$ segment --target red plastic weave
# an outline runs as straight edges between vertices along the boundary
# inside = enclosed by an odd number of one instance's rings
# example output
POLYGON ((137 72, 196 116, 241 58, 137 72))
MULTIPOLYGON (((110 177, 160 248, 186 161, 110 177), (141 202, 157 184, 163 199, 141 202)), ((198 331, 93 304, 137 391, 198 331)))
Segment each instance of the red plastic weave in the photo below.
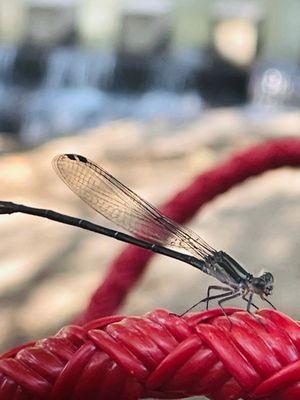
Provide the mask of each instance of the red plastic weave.
POLYGON ((277 400, 294 400, 300 398, 300 325, 281 313, 270 310, 263 310, 256 314, 256 318, 244 311, 233 309, 226 309, 231 322, 218 310, 192 314, 182 318, 164 310, 157 310, 142 317, 105 317, 81 327, 77 326, 66 326, 56 336, 41 340, 29 345, 18 351, 10 353, 0 360, 0 398, 7 400, 132 400, 149 397, 170 399, 198 395, 204 395, 211 399, 220 400, 254 399, 277 400))
MULTIPOLYGON (((217 196, 250 177, 258 175, 266 171, 285 166, 300 167, 300 139, 291 138, 269 141, 250 148, 237 154, 227 161, 208 171, 199 175, 195 180, 181 191, 161 208, 166 215, 180 223, 188 222, 204 205, 217 196)), ((100 317, 113 314, 123 302, 133 286, 137 283, 154 253, 128 244, 118 258, 113 262, 105 279, 91 298, 90 304, 82 314, 75 322, 81 324, 100 317)))

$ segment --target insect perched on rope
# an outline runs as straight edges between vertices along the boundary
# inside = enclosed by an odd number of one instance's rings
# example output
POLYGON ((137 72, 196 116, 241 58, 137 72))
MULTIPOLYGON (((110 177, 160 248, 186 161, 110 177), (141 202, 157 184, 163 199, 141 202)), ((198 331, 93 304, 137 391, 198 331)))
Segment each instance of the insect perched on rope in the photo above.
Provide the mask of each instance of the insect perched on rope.
POLYGON ((255 277, 244 269, 240 264, 224 251, 217 251, 208 244, 198 235, 191 230, 178 224, 160 213, 156 208, 136 194, 99 166, 82 156, 73 154, 63 154, 55 157, 53 161, 54 168, 58 175, 69 188, 91 207, 111 221, 130 232, 133 236, 92 223, 88 221, 44 209, 34 208, 10 202, 0 201, 0 214, 10 214, 18 212, 47 218, 59 222, 75 226, 111 237, 121 241, 133 244, 160 254, 165 255, 184 262, 219 280, 224 286, 209 286, 206 297, 195 304, 187 312, 202 302, 206 302, 207 306, 210 300, 217 299, 219 306, 223 309, 222 302, 241 296, 247 303, 247 311, 250 311, 252 304, 255 308, 259 308, 252 303, 254 294, 275 308, 267 298, 272 294, 274 279, 270 272, 265 272, 261 276, 255 277), (179 252, 168 247, 175 247, 183 249, 190 254, 179 252), (212 296, 211 290, 218 290, 223 292, 212 296))

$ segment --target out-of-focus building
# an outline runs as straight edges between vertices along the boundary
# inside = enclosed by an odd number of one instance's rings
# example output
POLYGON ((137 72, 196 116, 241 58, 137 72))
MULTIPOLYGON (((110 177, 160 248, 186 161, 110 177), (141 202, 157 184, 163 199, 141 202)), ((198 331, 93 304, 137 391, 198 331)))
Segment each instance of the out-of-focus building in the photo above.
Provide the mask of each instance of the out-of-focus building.
POLYGON ((0 41, 11 42, 22 42, 26 37, 34 38, 38 37, 42 40, 48 41, 70 29, 77 34, 80 42, 89 45, 95 44, 98 46, 111 46, 112 44, 114 33, 117 27, 117 22, 120 2, 117 0, 1 0, 0 5, 0 41))
MULTIPOLYGON (((11 42, 21 42, 26 35, 34 35, 38 29, 40 36, 46 38, 56 30, 57 35, 67 28, 73 27, 81 43, 101 47, 110 47, 114 45, 122 24, 121 20, 128 18, 128 10, 135 1, 113 0, 0 0, 0 41, 11 42), (128 9, 124 8, 124 4, 128 5, 128 9)), ((263 47, 264 57, 272 57, 283 58, 287 56, 299 59, 300 51, 298 38, 300 33, 299 17, 300 13, 300 2, 296 0, 226 0, 222 1, 202 0, 171 0, 172 33, 172 44, 176 46, 201 46, 209 42, 213 38, 212 23, 216 16, 216 2, 220 10, 220 3, 223 3, 223 15, 225 15, 224 10, 243 9, 257 7, 258 13, 264 13, 264 17, 260 19, 260 33, 263 38, 263 47)))

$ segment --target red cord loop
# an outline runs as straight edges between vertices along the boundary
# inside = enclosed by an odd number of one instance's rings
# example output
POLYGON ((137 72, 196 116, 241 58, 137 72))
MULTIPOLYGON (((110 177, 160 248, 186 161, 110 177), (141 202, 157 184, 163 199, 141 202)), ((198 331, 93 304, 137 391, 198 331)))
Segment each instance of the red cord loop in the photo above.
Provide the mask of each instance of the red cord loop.
POLYGON ((255 317, 242 310, 227 309, 228 317, 224 316, 221 310, 215 310, 188 315, 182 318, 165 310, 157 310, 142 317, 110 317, 93 321, 82 328, 77 326, 69 326, 62 329, 56 336, 41 340, 0 359, 0 398, 7 400, 33 399, 48 400, 134 400, 147 397, 162 398, 173 398, 204 395, 213 400, 264 399, 288 400, 300 398, 300 325, 278 311, 264 310, 258 312, 255 317))

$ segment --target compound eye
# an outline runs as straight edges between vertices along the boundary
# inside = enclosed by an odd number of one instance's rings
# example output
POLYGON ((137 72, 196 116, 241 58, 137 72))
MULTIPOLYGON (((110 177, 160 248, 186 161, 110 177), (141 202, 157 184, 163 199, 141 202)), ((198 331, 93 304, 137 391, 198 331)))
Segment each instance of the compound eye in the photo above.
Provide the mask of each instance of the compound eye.
POLYGON ((274 278, 272 274, 270 272, 266 272, 264 275, 264 277, 265 281, 269 283, 273 283, 274 282, 274 278))

